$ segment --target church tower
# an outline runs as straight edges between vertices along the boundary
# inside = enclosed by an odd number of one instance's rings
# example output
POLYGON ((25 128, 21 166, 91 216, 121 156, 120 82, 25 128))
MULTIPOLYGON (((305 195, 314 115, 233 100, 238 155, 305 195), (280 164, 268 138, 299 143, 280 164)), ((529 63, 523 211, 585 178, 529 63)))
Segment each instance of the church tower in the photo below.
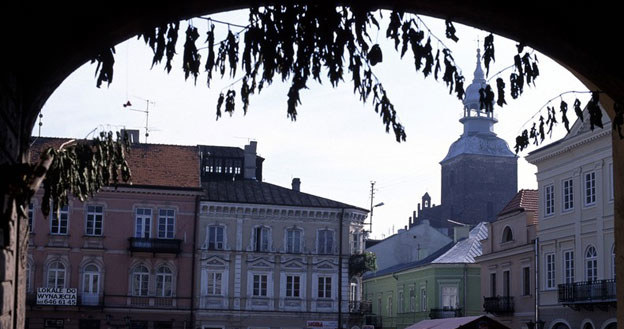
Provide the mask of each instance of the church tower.
POLYGON ((477 61, 473 81, 466 89, 466 93, 463 102, 463 116, 459 121, 464 125, 463 134, 450 147, 447 155, 440 163, 442 167, 441 201, 442 209, 441 220, 450 219, 465 223, 475 224, 484 220, 493 221, 498 213, 517 192, 517 157, 509 148, 508 144, 494 133, 493 125, 499 121, 492 112, 485 112, 480 109, 479 90, 487 85, 481 65, 480 51, 477 49, 477 61))

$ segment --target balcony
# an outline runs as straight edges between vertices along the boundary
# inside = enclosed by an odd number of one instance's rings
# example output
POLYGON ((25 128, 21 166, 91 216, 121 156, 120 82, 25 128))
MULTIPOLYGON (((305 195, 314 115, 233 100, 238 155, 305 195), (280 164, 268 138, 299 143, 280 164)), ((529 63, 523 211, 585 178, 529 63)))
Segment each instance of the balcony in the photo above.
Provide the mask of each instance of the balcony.
POLYGON ((615 306, 616 302, 616 282, 614 278, 609 280, 588 281, 563 284, 558 285, 558 299, 559 303, 577 310, 582 307, 584 308, 591 309, 595 306, 599 308, 608 309, 609 306, 615 306))
POLYGON ((495 297, 485 297, 483 306, 485 312, 495 314, 510 314, 514 313, 514 302, 513 297, 509 296, 499 296, 495 297))
POLYGON ((429 315, 430 319, 438 319, 449 318, 460 317, 464 314, 463 313, 461 308, 449 308, 446 307, 442 308, 432 308, 430 311, 429 315))
POLYGON ((181 251, 181 244, 182 240, 178 239, 164 239, 142 238, 138 238, 133 237, 129 238, 130 245, 129 250, 132 252, 141 252, 160 253, 179 254, 181 251))
POLYGON ((349 304, 349 311, 350 313, 371 314, 372 312, 372 302, 364 301, 350 301, 349 304))

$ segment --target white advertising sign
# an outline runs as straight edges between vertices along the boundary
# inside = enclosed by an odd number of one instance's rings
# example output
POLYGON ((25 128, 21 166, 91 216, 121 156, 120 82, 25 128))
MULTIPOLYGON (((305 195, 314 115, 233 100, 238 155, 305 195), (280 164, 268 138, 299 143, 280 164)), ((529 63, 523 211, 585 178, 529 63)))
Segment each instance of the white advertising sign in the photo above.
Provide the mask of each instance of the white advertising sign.
POLYGON ((37 288, 37 305, 77 305, 77 288, 37 288))
POLYGON ((306 326, 309 328, 338 328, 338 324, 337 321, 307 321, 306 326))

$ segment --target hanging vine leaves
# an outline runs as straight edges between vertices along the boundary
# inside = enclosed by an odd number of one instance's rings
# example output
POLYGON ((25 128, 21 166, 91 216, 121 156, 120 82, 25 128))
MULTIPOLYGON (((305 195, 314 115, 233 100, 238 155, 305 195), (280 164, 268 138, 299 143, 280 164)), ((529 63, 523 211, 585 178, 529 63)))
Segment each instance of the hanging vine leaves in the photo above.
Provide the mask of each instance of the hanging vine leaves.
POLYGON ((624 107, 621 103, 615 102, 614 105, 614 110, 615 114, 614 118, 612 122, 612 129, 617 131, 620 138, 620 139, 624 139, 624 135, 622 132, 622 128, 624 125, 624 107))
POLYGON ((195 41, 199 38, 199 34, 197 28, 189 26, 186 32, 186 41, 184 45, 183 64, 183 70, 185 74, 185 81, 191 74, 194 78, 195 83, 199 74, 200 60, 201 57, 195 44, 195 41))
POLYGON ((95 74, 97 77, 96 87, 100 89, 102 82, 106 82, 110 85, 113 79, 113 66, 115 61, 114 59, 115 47, 110 48, 106 49, 97 55, 91 62, 92 63, 97 61, 97 65, 95 74))
POLYGON ((66 147, 56 148, 49 148, 41 153, 41 162, 52 160, 48 168, 43 181, 44 193, 41 208, 43 215, 47 217, 51 211, 56 213, 61 208, 67 205, 70 194, 84 202, 87 198, 91 197, 105 186, 111 185, 115 186, 121 182, 129 182, 131 178, 131 172, 125 157, 130 147, 129 140, 126 135, 122 136, 117 132, 117 139, 113 140, 112 132, 102 133, 92 141, 85 141, 66 147))
POLYGON ((496 82, 497 86, 498 97, 497 98, 497 104, 500 108, 507 104, 505 98, 505 84, 502 78, 497 78, 496 82))
POLYGON ((460 39, 456 36, 456 30, 454 26, 452 21, 448 20, 445 21, 446 29, 446 37, 456 42, 460 39))
POLYGON ((581 104, 580 100, 576 99, 575 98, 574 105, 573 104, 575 113, 582 123, 584 120, 583 112, 581 108, 581 104))
POLYGON ((490 63, 494 61, 495 61, 494 40, 493 34, 490 33, 489 35, 485 37, 484 42, 484 55, 483 55, 485 67, 486 67, 486 76, 490 75, 489 74, 489 71, 490 63))
POLYGON ((215 38, 214 33, 215 25, 211 24, 209 31, 207 33, 207 38, 206 42, 208 43, 208 54, 205 66, 205 70, 207 73, 207 86, 210 87, 210 83, 212 78, 212 73, 215 63, 215 57, 214 46, 215 38))
POLYGON ((599 126, 597 127, 603 128, 602 119, 602 111, 599 105, 599 91, 593 91, 591 98, 587 105, 587 109, 589 114, 590 122, 590 128, 593 132, 595 126, 599 126))
POLYGON ((568 107, 567 103, 565 101, 561 100, 560 106, 560 110, 562 117, 562 121, 566 130, 568 133, 570 132, 569 121, 567 117, 567 113, 568 107))

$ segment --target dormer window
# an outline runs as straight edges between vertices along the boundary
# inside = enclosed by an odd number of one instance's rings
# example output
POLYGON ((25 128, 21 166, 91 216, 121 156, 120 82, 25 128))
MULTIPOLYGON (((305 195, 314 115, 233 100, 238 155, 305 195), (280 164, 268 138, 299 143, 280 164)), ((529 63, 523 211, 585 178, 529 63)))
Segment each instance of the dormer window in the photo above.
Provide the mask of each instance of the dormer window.
POLYGON ((502 243, 507 242, 513 241, 513 234, 511 228, 507 226, 503 231, 502 243))

